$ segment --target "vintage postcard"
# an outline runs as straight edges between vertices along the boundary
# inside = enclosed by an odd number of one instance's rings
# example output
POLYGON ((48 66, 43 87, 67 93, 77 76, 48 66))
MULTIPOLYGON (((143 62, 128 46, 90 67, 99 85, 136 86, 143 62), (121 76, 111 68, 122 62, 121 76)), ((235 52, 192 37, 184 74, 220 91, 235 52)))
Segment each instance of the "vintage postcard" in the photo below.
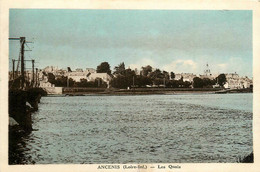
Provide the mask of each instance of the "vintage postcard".
POLYGON ((185 2, 169 1, 162 2, 148 1, 100 1, 93 3, 80 1, 74 2, 61 1, 57 3, 51 2, 47 6, 43 1, 10 3, 6 1, 1 1, 1 146, 1 171, 88 171, 209 171, 259 171, 259 117, 259 78, 258 74, 259 58, 259 2, 253 1, 225 2, 204 2, 196 3, 189 1, 185 2))

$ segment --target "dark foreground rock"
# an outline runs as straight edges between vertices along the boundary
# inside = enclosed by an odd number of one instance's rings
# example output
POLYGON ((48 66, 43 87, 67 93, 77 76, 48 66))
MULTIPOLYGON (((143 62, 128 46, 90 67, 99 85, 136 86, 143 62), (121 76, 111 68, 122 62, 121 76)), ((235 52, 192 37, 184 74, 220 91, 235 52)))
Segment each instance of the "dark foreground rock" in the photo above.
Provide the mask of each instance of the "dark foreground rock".
POLYGON ((32 121, 31 116, 32 112, 37 111, 38 109, 38 104, 40 101, 41 96, 46 96, 47 94, 43 89, 39 88, 33 88, 26 90, 26 91, 18 89, 13 89, 9 90, 9 120, 9 134, 9 143, 8 156, 9 163, 10 165, 15 164, 23 164, 27 162, 29 157, 24 157, 24 156, 21 149, 20 151, 20 147, 24 145, 23 139, 29 135, 31 133, 32 129, 32 121))
POLYGON ((254 156, 253 151, 252 153, 245 157, 241 160, 241 163, 253 163, 254 161, 254 156))

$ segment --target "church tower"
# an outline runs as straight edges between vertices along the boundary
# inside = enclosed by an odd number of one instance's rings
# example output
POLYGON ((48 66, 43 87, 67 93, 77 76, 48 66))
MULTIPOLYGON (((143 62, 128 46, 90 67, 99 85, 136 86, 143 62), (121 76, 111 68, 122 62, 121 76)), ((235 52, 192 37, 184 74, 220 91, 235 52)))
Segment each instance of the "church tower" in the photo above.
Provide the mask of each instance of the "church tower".
POLYGON ((210 76, 211 74, 208 63, 206 65, 206 69, 204 71, 204 75, 206 76, 210 76))

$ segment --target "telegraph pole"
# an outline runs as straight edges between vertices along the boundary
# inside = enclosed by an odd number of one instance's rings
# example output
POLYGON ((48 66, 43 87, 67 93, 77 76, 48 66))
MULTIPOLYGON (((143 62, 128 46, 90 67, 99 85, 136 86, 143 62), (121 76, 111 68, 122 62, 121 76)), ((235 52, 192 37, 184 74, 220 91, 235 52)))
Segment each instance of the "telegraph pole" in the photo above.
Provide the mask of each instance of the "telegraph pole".
POLYGON ((32 84, 31 84, 33 88, 34 84, 34 64, 35 60, 32 60, 32 84))
POLYGON ((12 78, 14 82, 15 76, 15 61, 16 60, 12 59, 12 66, 13 64, 12 73, 12 78))
POLYGON ((21 87, 23 90, 25 82, 24 69, 25 68, 24 63, 24 51, 25 37, 20 37, 21 52, 21 87))
POLYGON ((36 72, 35 83, 36 81, 35 85, 37 88, 38 84, 38 79, 37 74, 38 76, 38 68, 36 68, 36 72))
MULTIPOLYGON (((9 40, 18 40, 20 41, 21 51, 20 50, 21 56, 21 86, 20 84, 21 89, 24 89, 25 83, 25 62, 24 55, 24 51, 32 51, 30 50, 25 50, 24 47, 25 43, 34 43, 32 42, 26 42, 26 41, 25 37, 22 37, 18 38, 9 38, 9 40)), ((19 64, 19 59, 18 62, 19 64)), ((18 71, 18 66, 17 69, 18 71)))

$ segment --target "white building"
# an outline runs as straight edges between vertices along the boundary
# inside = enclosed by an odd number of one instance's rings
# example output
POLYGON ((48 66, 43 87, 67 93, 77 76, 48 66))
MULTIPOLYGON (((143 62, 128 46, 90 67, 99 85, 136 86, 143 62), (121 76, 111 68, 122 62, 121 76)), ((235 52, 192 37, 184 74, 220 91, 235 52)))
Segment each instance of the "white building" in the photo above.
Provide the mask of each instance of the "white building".
POLYGON ((81 79, 87 79, 87 75, 90 73, 85 71, 83 72, 77 71, 73 71, 71 72, 67 72, 66 76, 67 75, 69 79, 70 79, 70 78, 77 82, 80 82, 81 79))
POLYGON ((52 73, 57 70, 58 70, 58 67, 52 66, 48 66, 44 68, 43 71, 49 73, 51 72, 52 73))
POLYGON ((96 73, 96 70, 93 68, 86 68, 86 70, 85 71, 89 73, 96 73))
POLYGON ((91 74, 87 76, 87 80, 90 81, 96 81, 94 80, 100 78, 101 79, 105 82, 107 83, 111 81, 112 77, 111 79, 111 76, 106 73, 91 73, 91 74))
POLYGON ((226 88, 234 89, 237 88, 237 89, 244 88, 250 88, 253 84, 252 80, 247 77, 238 77, 240 76, 236 73, 227 73, 229 74, 224 74, 226 75, 226 79, 227 81, 224 86, 226 88))
POLYGON ((219 75, 210 74, 208 75, 199 75, 199 79, 200 78, 202 79, 207 78, 212 80, 214 79, 219 75))
POLYGON ((219 75, 217 74, 212 74, 208 64, 207 62, 206 67, 204 71, 204 74, 200 75, 199 74, 199 78, 204 79, 205 78, 213 80, 214 79, 219 75))
POLYGON ((79 68, 78 69, 77 67, 76 72, 83 72, 83 69, 79 68))
POLYGON ((83 69, 79 68, 78 68, 74 71, 68 72, 64 75, 67 76, 68 76, 69 80, 70 78, 77 82, 80 82, 82 78, 83 79, 88 79, 88 76, 93 73, 96 73, 96 70, 92 68, 86 68, 86 69, 84 72, 83 69))
POLYGON ((175 80, 180 80, 183 76, 183 81, 186 82, 184 81, 192 82, 193 80, 194 77, 195 79, 196 75, 192 73, 181 73, 179 74, 175 74, 175 80))

